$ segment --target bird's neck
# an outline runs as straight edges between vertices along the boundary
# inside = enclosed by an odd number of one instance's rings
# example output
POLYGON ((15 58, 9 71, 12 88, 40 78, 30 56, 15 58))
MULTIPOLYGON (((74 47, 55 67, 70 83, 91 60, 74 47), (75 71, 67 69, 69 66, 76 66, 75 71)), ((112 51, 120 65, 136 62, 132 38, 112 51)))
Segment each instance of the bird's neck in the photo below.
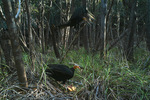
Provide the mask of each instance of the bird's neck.
POLYGON ((73 73, 74 73, 75 69, 74 68, 70 68, 73 73))

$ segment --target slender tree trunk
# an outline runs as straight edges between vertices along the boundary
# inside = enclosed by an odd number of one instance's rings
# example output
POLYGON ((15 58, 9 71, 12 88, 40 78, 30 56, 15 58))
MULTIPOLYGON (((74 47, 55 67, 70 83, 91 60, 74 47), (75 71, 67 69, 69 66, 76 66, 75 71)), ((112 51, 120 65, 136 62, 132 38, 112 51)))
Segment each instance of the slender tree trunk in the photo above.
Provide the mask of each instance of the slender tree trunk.
POLYGON ((21 86, 25 87, 29 87, 28 86, 27 80, 26 73, 23 62, 22 57, 21 49, 19 43, 19 35, 17 33, 17 27, 12 13, 12 9, 10 0, 2 0, 4 9, 4 13, 6 18, 6 22, 8 27, 9 34, 11 42, 13 55, 14 56, 15 64, 17 71, 19 81, 21 86))
MULTIPOLYGON (((68 38, 67 47, 69 47, 71 42, 72 42, 74 34, 74 31, 72 27, 70 27, 69 34, 68 33, 68 38)), ((75 4, 74 6, 75 3, 75 0, 72 0, 71 3, 70 13, 74 13, 73 12, 75 8, 75 4)))
POLYGON ((100 30, 101 30, 100 34, 101 48, 102 48, 100 52, 100 56, 102 57, 106 57, 106 16, 107 4, 107 0, 101 0, 101 17, 100 15, 101 19, 101 23, 100 21, 101 26, 100 30))
MULTIPOLYGON (((70 32, 70 27, 67 27, 65 32, 67 33, 64 33, 64 39, 63 40, 64 44, 64 48, 66 48, 68 43, 69 36, 70 32)), ((70 16, 69 16, 71 8, 70 9, 71 5, 70 7, 71 3, 72 2, 69 2, 65 5, 67 5, 67 9, 66 13, 67 17, 66 18, 68 22, 70 16)))
POLYGON ((147 2, 147 7, 148 11, 146 12, 148 12, 147 17, 147 24, 146 22, 147 26, 146 37, 146 42, 148 50, 150 51, 150 0, 147 0, 148 4, 147 2))
POLYGON ((56 39, 55 32, 56 34, 56 30, 52 25, 51 29, 51 33, 52 37, 53 47, 55 54, 56 58, 60 58, 60 55, 57 44, 56 39))
POLYGON ((42 13, 41 9, 42 9, 41 5, 42 7, 41 2, 43 1, 39 1, 40 4, 38 10, 39 10, 39 14, 37 22, 39 22, 37 24, 38 28, 38 32, 39 40, 39 46, 42 47, 42 24, 41 26, 42 22, 41 24, 42 17, 41 13, 42 13))
POLYGON ((5 30, 2 32, 1 30, 2 34, 3 35, 0 35, 1 36, 0 39, 0 44, 2 48, 4 54, 5 60, 5 62, 7 66, 4 67, 7 69, 7 70, 9 74, 13 72, 14 70, 13 58, 12 54, 12 50, 10 41, 8 36, 8 32, 5 30))
POLYGON ((134 60, 133 57, 133 53, 134 47, 133 49, 134 43, 134 35, 136 27, 134 26, 136 26, 135 23, 135 13, 136 5, 136 1, 137 0, 133 1, 133 4, 131 10, 130 17, 129 28, 130 32, 129 37, 127 48, 127 60, 129 61, 133 61, 134 60))
POLYGON ((49 49, 48 48, 48 45, 49 41, 48 43, 50 30, 49 23, 47 20, 46 25, 46 31, 44 37, 45 35, 45 50, 49 49))
POLYGON ((117 0, 117 34, 119 38, 120 32, 120 0, 117 0))
POLYGON ((41 32, 40 30, 41 34, 41 40, 42 52, 44 55, 45 51, 45 42, 44 29, 44 2, 45 1, 41 0, 40 11, 40 20, 41 32))
MULTIPOLYGON (((2 63, 2 52, 1 45, 0 46, 0 61, 1 65, 0 63, 1 72, 4 76, 4 73, 2 63)), ((1 44, 1 40, 0 43, 1 44)), ((1 38, 0 37, 0 39, 1 39, 1 38)))
POLYGON ((34 67, 34 54, 33 53, 34 49, 33 42, 33 38, 31 26, 31 22, 30 13, 30 9, 29 0, 25 0, 26 8, 28 20, 28 28, 29 40, 29 44, 30 54, 31 62, 32 68, 31 66, 32 70, 36 69, 34 67))
POLYGON ((87 26, 85 26, 81 32, 83 35, 83 44, 85 49, 88 54, 89 52, 89 44, 88 31, 87 26))
MULTIPOLYGON (((2 52, 1 45, 0 45, 0 62, 1 63, 2 63, 2 52)), ((2 65, 0 64, 0 68, 2 69, 1 66, 2 65)), ((1 40, 0 42, 0 43, 1 44, 1 40)), ((1 39, 1 36, 0 38, 1 39)))
MULTIPOLYGON (((83 28, 81 32, 83 34, 79 34, 83 36, 83 45, 87 53, 89 53, 89 44, 88 31, 87 26, 83 27, 83 28)), ((86 3, 86 0, 82 0, 82 6, 85 7, 86 10, 87 1, 86 3)), ((81 40, 82 40, 82 39, 81 38, 81 40)))

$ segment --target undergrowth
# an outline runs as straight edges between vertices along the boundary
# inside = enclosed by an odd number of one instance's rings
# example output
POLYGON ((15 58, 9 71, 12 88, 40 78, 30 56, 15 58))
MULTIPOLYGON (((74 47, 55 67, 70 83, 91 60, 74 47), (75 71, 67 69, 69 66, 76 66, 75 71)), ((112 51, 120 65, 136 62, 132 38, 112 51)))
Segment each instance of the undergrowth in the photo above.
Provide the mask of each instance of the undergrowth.
MULTIPOLYGON (((72 92, 68 92, 72 94, 73 98, 83 99, 86 100, 90 99, 94 100, 98 99, 107 100, 105 99, 112 100, 118 100, 116 99, 123 100, 149 100, 150 98, 150 68, 149 61, 149 52, 144 49, 140 48, 134 52, 134 62, 128 62, 125 57, 124 58, 122 52, 115 48, 107 52, 107 55, 105 59, 100 58, 100 57, 99 53, 94 54, 90 53, 86 53, 84 49, 74 50, 69 51, 62 63, 71 67, 73 66, 68 63, 71 62, 76 63, 82 66, 84 69, 80 70, 76 70, 74 76, 71 80, 72 82, 67 84, 71 84, 77 87, 76 91, 72 92)), ((44 71, 46 69, 47 65, 48 64, 52 63, 59 64, 60 60, 56 59, 54 54, 50 49, 47 54, 42 54, 40 53, 35 55, 35 70, 34 74, 41 76, 37 79, 37 83, 43 82, 44 86, 45 84, 46 86, 46 81, 48 81, 44 71), (43 77, 44 77, 44 81, 43 81, 43 77)), ((27 72, 31 70, 30 65, 31 67, 29 56, 26 54, 24 54, 23 58, 27 72)), ((31 73, 28 77, 30 77, 31 73)), ((2 88, 1 91, 3 90, 2 88)))
MULTIPOLYGON (((84 50, 82 49, 81 49, 77 51, 73 50, 68 54, 68 55, 64 62, 67 64, 70 61, 72 61, 79 64, 85 68, 81 71, 77 71, 74 78, 71 79, 74 81, 78 81, 83 83, 83 86, 80 86, 77 91, 76 94, 80 94, 83 90, 80 88, 84 88, 86 90, 83 92, 89 92, 91 96, 90 98, 112 99, 127 99, 138 100, 136 99, 143 100, 149 100, 150 98, 150 65, 148 66, 144 66, 145 63, 147 58, 149 57, 149 53, 145 50, 141 49, 136 50, 134 56, 135 54, 135 61, 133 62, 129 62, 122 56, 121 52, 116 51, 116 49, 107 52, 107 57, 104 59, 100 59, 99 54, 94 55, 90 54, 86 54, 84 50), (96 84, 100 84, 99 91, 96 92, 96 88, 99 89, 94 85, 96 84)), ((85 98, 87 97, 86 95, 85 98)))

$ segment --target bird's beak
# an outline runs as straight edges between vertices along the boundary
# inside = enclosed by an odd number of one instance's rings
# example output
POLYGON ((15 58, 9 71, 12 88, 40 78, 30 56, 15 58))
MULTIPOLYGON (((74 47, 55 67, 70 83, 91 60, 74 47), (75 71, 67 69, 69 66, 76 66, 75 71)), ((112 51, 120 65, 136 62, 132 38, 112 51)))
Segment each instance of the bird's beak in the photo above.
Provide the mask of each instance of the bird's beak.
POLYGON ((78 66, 75 68, 81 69, 80 66, 78 66))
POLYGON ((76 68, 81 69, 83 69, 83 67, 79 65, 75 64, 73 68, 76 69, 76 68))
POLYGON ((77 64, 76 68, 81 69, 83 69, 83 67, 82 67, 78 65, 77 64))

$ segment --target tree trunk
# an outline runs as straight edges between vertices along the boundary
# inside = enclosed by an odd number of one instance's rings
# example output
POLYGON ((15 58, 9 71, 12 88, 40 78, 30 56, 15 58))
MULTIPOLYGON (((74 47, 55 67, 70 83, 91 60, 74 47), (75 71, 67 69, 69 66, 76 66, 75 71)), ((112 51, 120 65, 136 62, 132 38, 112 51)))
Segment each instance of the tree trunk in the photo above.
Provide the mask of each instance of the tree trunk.
MULTIPOLYGON (((87 25, 84 27, 83 28, 81 32, 83 34, 79 34, 83 36, 83 45, 87 53, 89 53, 89 43, 88 32, 87 25)), ((82 6, 85 7, 86 10, 86 4, 87 6, 86 0, 82 0, 82 6)), ((81 40, 82 40, 82 39, 81 38, 81 40)))
POLYGON ((8 72, 8 74, 12 73, 14 71, 14 67, 13 60, 12 51, 11 44, 9 39, 7 30, 2 31, 4 32, 1 31, 2 35, 1 33, 0 37, 1 35, 0 40, 0 44, 2 48, 4 54, 5 60, 5 62, 7 66, 5 66, 5 67, 8 72))
MULTIPOLYGON (((68 37, 67 43, 67 47, 69 47, 73 39, 73 37, 75 34, 74 33, 74 29, 71 27, 70 26, 68 37)), ((71 12, 72 14, 75 9, 75 5, 73 4, 75 4, 75 0, 72 0, 71 3, 70 14, 71 12)), ((69 19, 69 18, 68 17, 68 19, 69 19)))
POLYGON ((120 32, 120 7, 121 9, 120 4, 120 0, 117 0, 117 34, 119 38, 120 32))
POLYGON ((147 2, 147 7, 148 11, 146 12, 148 12, 147 17, 147 23, 145 24, 147 24, 146 37, 146 42, 148 50, 150 51, 150 0, 147 0, 148 4, 147 2))
POLYGON ((33 37, 32 33, 31 24, 30 11, 29 0, 25 0, 26 8, 28 20, 28 27, 29 41, 29 47, 30 51, 28 52, 30 52, 31 64, 32 65, 31 68, 32 70, 36 69, 34 67, 34 56, 33 52, 34 50, 33 41, 33 37))
POLYGON ((42 52, 44 55, 45 51, 45 42, 44 29, 44 1, 42 0, 41 3, 41 29, 42 41, 41 40, 42 44, 42 52))
POLYGON ((89 43, 88 32, 87 25, 86 25, 81 32, 83 35, 83 44, 85 49, 88 54, 89 52, 89 43))
POLYGON ((15 64, 17 71, 19 81, 21 86, 26 87, 28 87, 27 79, 26 75, 26 71, 25 71, 22 58, 23 58, 22 56, 21 49, 19 43, 19 35, 17 33, 17 28, 14 17, 12 13, 12 9, 10 0, 2 0, 4 9, 4 13, 6 18, 6 22, 8 27, 9 35, 11 41, 13 56, 14 56, 15 64))
POLYGON ((56 31, 55 27, 52 26, 51 29, 51 33, 52 37, 53 47, 55 54, 56 58, 60 58, 60 54, 58 48, 56 40, 56 34, 55 36, 56 31))
POLYGON ((134 35, 136 27, 135 22, 135 14, 136 4, 136 0, 133 2, 133 3, 130 14, 130 18, 129 27, 130 32, 129 37, 127 48, 127 56, 126 54, 127 58, 128 61, 133 61, 134 60, 133 57, 133 53, 134 47, 133 49, 134 43, 134 35))
POLYGON ((101 57, 105 57, 106 55, 106 16, 107 4, 107 0, 101 0, 101 14, 100 18, 101 16, 101 21, 100 22, 101 26, 100 31, 101 29, 100 36, 100 40, 101 42, 100 41, 101 45, 100 43, 102 50, 101 48, 100 55, 101 57))
POLYGON ((45 37, 45 50, 47 50, 48 49, 49 37, 50 30, 49 23, 50 22, 46 21, 46 30, 44 35, 45 37))

